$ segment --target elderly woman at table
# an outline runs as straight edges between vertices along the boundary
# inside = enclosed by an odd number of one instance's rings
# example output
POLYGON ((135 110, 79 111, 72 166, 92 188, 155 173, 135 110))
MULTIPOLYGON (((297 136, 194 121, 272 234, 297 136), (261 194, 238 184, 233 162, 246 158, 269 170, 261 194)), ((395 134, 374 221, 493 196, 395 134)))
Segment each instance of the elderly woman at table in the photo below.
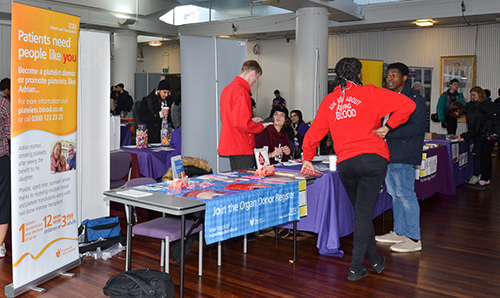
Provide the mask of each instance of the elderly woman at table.
POLYGON ((285 123, 288 116, 288 111, 286 107, 282 106, 274 106, 271 111, 271 116, 274 117, 274 123, 266 128, 259 134, 255 136, 256 148, 262 148, 267 145, 269 158, 271 164, 288 161, 290 158, 291 152, 289 140, 288 136, 284 128, 285 123))
POLYGON ((348 280, 355 281, 368 276, 368 270, 363 264, 365 255, 368 255, 370 265, 378 274, 384 270, 386 258, 378 254, 374 235, 373 218, 374 208, 380 189, 384 182, 390 154, 386 143, 383 137, 391 130, 408 120, 416 106, 412 100, 405 96, 389 90, 376 87, 372 85, 362 86, 361 62, 355 58, 343 58, 336 64, 335 69, 337 76, 334 82, 334 91, 326 96, 320 106, 316 116, 303 141, 303 168, 314 169, 311 161, 316 153, 316 149, 323 137, 330 131, 337 156, 337 168, 348 195, 354 207, 355 215, 355 227, 353 241, 352 259, 348 274, 348 280), (381 119, 388 114, 392 114, 385 125, 381 127, 381 119))

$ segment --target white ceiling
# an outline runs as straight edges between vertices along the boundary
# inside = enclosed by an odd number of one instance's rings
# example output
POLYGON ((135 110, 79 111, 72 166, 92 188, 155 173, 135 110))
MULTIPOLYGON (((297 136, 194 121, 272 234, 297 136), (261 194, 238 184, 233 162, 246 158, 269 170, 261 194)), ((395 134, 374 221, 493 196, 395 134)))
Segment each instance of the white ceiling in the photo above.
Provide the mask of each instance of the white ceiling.
MULTIPOLYGON (((295 13, 262 17, 243 18, 224 21, 185 25, 177 27, 159 21, 160 16, 177 6, 191 4, 207 7, 210 1, 196 0, 17 0, 17 2, 80 16, 82 28, 97 29, 111 31, 121 28, 126 28, 137 31, 139 35, 160 36, 166 38, 176 38, 179 33, 186 34, 209 35, 234 35, 233 24, 238 27, 238 37, 251 38, 262 38, 280 36, 292 36, 295 32, 295 13), (133 25, 120 25, 117 20, 124 17, 138 20, 133 25)), ((297 8, 314 6, 325 7, 329 10, 330 32, 349 32, 363 30, 385 30, 413 26, 416 19, 429 18, 435 20, 435 26, 462 25, 495 22, 500 19, 500 0, 464 0, 466 10, 462 13, 461 0, 412 0, 359 6, 351 0, 253 0, 255 2, 287 9, 294 12, 297 8)), ((11 0, 0 0, 0 20, 10 21, 11 0)), ((233 0, 214 0, 212 7, 229 9, 236 2, 233 0)))

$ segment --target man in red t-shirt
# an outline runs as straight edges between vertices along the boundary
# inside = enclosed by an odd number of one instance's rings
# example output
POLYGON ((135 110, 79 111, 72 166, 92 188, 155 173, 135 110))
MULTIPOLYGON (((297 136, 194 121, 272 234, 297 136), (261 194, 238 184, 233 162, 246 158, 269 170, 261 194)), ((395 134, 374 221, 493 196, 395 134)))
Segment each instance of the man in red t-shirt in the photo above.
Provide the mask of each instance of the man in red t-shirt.
POLYGON ((218 152, 221 156, 229 156, 232 170, 235 170, 255 167, 254 153, 255 142, 254 135, 261 132, 272 123, 266 123, 262 124, 263 119, 259 117, 252 118, 252 109, 250 95, 251 87, 262 74, 262 69, 256 60, 248 60, 243 63, 240 75, 236 77, 229 85, 224 88, 221 94, 220 104, 221 124, 221 132, 219 141, 218 152))

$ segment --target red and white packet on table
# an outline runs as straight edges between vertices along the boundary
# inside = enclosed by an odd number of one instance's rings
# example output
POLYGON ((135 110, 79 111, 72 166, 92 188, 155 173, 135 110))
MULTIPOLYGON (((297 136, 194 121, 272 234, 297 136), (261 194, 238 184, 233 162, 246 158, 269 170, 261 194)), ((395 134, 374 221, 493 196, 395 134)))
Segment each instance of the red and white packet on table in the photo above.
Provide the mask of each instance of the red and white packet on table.
POLYGON ((305 177, 314 177, 318 178, 322 176, 324 174, 320 172, 315 170, 312 170, 308 168, 302 168, 300 174, 305 177))
POLYGON ((254 175, 255 176, 263 177, 273 175, 275 174, 275 170, 274 166, 269 164, 269 165, 264 166, 260 168, 257 170, 256 171, 254 175))
POLYGON ((184 178, 174 180, 174 181, 169 184, 168 189, 182 190, 188 186, 188 177, 182 177, 184 178))

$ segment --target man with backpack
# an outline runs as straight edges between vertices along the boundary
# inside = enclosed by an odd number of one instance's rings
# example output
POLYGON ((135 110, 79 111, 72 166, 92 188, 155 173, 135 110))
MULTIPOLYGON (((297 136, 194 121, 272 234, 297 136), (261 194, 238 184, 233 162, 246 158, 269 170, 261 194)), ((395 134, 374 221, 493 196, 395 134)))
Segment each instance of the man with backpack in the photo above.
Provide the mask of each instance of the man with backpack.
POLYGON ((456 79, 451 79, 449 83, 449 89, 443 93, 441 95, 438 100, 437 109, 437 114, 442 127, 447 129, 447 134, 455 135, 457 128, 457 119, 453 119, 449 114, 449 108, 451 103, 458 101, 465 106, 466 103, 462 94, 458 92, 460 82, 456 79))

